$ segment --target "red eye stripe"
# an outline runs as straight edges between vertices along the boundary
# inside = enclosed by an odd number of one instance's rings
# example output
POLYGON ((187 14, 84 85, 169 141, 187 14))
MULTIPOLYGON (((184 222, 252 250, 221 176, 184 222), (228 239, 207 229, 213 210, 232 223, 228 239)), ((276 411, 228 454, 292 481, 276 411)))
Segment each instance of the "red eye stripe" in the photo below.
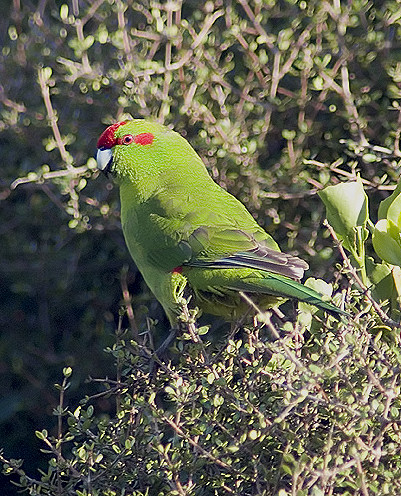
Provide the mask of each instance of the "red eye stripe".
POLYGON ((154 135, 151 133, 143 133, 136 135, 134 139, 135 143, 138 144, 145 145, 152 144, 154 139, 154 135))
POLYGON ((154 135, 151 133, 142 133, 135 136, 134 136, 130 134, 124 136, 117 139, 117 144, 120 145, 128 145, 132 143, 133 142, 136 144, 145 145, 152 144, 154 139, 154 135))
POLYGON ((128 134, 121 137, 117 138, 117 145, 128 145, 134 142, 134 136, 130 134, 128 134))

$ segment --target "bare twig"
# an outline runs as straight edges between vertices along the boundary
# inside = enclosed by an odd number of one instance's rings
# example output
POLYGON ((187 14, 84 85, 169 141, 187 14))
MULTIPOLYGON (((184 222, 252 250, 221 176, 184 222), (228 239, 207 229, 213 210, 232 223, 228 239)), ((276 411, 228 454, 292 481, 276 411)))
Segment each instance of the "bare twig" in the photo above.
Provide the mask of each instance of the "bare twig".
POLYGON ((354 268, 345 252, 345 251, 334 230, 330 225, 326 219, 324 223, 338 248, 346 266, 351 276, 355 283, 359 286, 363 293, 380 317, 384 322, 396 328, 400 328, 400 323, 398 323, 393 320, 384 312, 380 306, 372 297, 369 289, 365 285, 357 273, 356 269, 354 268))
POLYGON ((123 303, 125 307, 130 325, 131 330, 135 341, 138 342, 139 337, 139 333, 137 324, 135 318, 130 295, 127 282, 128 266, 125 264, 121 271, 120 279, 120 283, 122 291, 123 299, 123 303))
POLYGON ((191 436, 183 431, 182 428, 169 418, 163 415, 162 420, 168 423, 173 429, 177 434, 185 439, 195 448, 202 454, 207 458, 218 465, 231 473, 236 471, 232 467, 221 460, 217 458, 198 444, 191 436))
POLYGON ((74 179, 88 172, 88 166, 82 166, 80 167, 71 167, 66 170, 60 170, 49 172, 44 173, 40 175, 30 175, 26 177, 16 179, 11 183, 10 188, 13 189, 22 184, 30 183, 34 182, 41 183, 44 181, 49 180, 60 177, 70 176, 74 179))

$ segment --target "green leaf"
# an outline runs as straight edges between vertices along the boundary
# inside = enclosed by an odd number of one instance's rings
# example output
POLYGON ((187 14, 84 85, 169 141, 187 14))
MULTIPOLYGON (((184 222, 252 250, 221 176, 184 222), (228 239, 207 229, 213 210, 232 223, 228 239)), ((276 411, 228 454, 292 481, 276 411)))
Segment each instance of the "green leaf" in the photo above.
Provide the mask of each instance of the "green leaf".
POLYGON ((393 265, 401 265, 401 233, 391 220, 381 219, 375 225, 372 237, 373 247, 378 256, 383 260, 393 265))
POLYGON ((395 189, 392 194, 381 202, 378 209, 378 218, 380 219, 384 219, 388 217, 388 212, 389 208, 394 201, 401 193, 401 182, 400 182, 395 189))
MULTIPOLYGON (((327 283, 321 279, 311 278, 313 277, 307 279, 304 283, 305 286, 315 290, 322 295, 324 300, 329 300, 332 294, 333 289, 331 284, 327 283)), ((316 313, 317 308, 313 306, 303 302, 298 302, 298 306, 300 313, 298 318, 301 325, 305 327, 309 328, 312 322, 312 315, 316 313)))
POLYGON ((47 430, 43 429, 42 431, 35 431, 35 435, 36 435, 38 439, 43 440, 45 440, 47 438, 48 434, 47 430))
POLYGON ((347 249, 354 248, 356 236, 356 229, 361 227, 365 228, 368 217, 368 199, 361 181, 359 177, 357 181, 339 184, 334 186, 329 186, 318 193, 324 204, 325 203, 327 220, 333 228, 338 236, 344 241, 344 245, 347 249))
POLYGON ((374 262, 374 261, 371 257, 367 257, 366 262, 366 266, 369 279, 373 284, 372 294, 375 299, 379 301, 389 300, 393 293, 394 285, 391 267, 387 263, 383 263, 379 264, 374 262))
POLYGON ((394 285, 398 301, 401 297, 401 269, 397 266, 395 267, 393 267, 392 272, 393 279, 394 281, 394 285))
POLYGON ((392 221, 399 228, 401 228, 401 194, 397 195, 399 196, 396 196, 389 206, 386 217, 387 219, 392 221))

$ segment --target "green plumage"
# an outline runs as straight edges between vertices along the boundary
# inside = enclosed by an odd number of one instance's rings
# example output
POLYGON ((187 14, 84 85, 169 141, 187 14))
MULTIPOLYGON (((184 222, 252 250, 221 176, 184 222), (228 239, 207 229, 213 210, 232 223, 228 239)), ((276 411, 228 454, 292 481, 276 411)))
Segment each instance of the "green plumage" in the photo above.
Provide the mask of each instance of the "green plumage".
POLYGON ((320 294, 295 281, 301 278, 308 264, 298 258, 281 253, 276 243, 255 221, 244 205, 213 181, 200 158, 186 140, 177 133, 159 124, 138 119, 109 126, 98 141, 98 167, 111 173, 120 185, 122 227, 129 251, 148 285, 164 308, 173 326, 179 311, 177 296, 185 285, 192 291, 195 302, 204 312, 220 316, 227 320, 236 320, 250 308, 239 293, 244 292, 262 309, 268 308, 287 298, 293 298, 315 305, 332 313, 344 313, 336 307, 322 300, 320 294))

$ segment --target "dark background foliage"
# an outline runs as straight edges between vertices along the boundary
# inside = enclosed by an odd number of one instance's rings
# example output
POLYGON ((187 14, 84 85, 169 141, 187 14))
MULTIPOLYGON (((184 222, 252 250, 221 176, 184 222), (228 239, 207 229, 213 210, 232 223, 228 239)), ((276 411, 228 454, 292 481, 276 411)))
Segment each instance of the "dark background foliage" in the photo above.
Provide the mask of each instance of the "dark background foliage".
MULTIPOLYGON (((148 315, 159 321, 159 332, 168 329, 162 312, 148 291, 126 251, 119 224, 118 193, 109 180, 95 172, 94 156, 98 136, 107 125, 126 116, 152 118, 173 126, 188 139, 204 159, 213 178, 242 200, 282 247, 309 261, 312 275, 332 280, 338 255, 322 225, 324 209, 315 191, 361 172, 373 206, 379 203, 399 176, 400 96, 401 92, 400 9, 398 1, 269 1, 249 0, 167 1, 74 0, 66 2, 51 0, 0 3, 0 145, 2 161, 0 177, 1 224, 0 263, 0 439, 7 456, 25 458, 28 472, 42 463, 37 456, 39 443, 32 432, 38 428, 54 429, 52 410, 58 402, 58 391, 53 388, 65 366, 73 366, 74 373, 68 397, 71 404, 98 387, 84 379, 114 375, 114 365, 102 350, 113 343, 123 288, 128 285, 138 325, 144 327, 148 315)), ((112 413, 114 403, 104 398, 97 403, 98 412, 112 413)))

